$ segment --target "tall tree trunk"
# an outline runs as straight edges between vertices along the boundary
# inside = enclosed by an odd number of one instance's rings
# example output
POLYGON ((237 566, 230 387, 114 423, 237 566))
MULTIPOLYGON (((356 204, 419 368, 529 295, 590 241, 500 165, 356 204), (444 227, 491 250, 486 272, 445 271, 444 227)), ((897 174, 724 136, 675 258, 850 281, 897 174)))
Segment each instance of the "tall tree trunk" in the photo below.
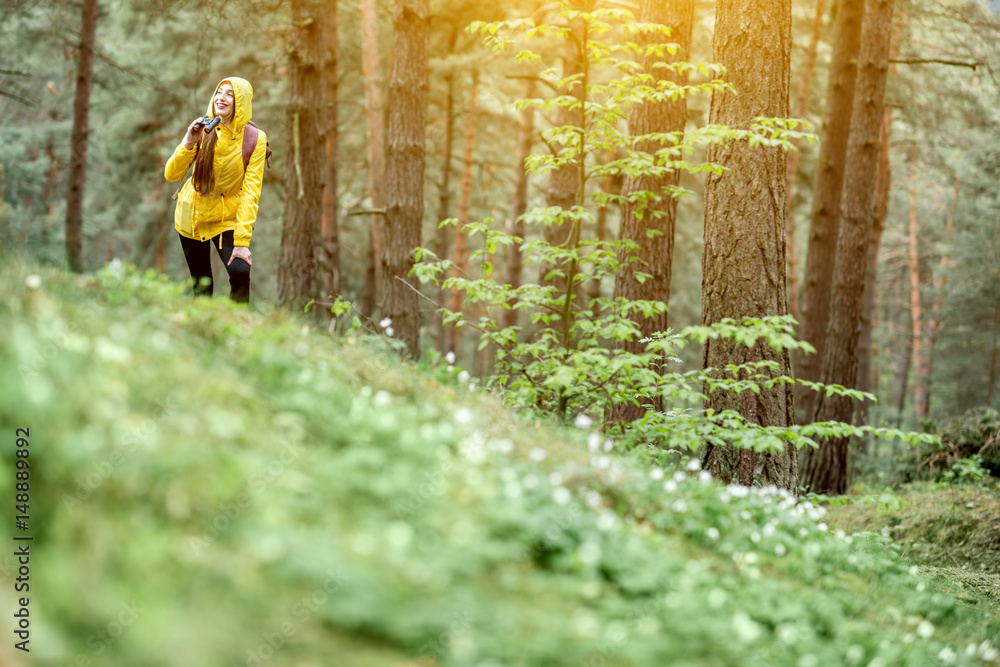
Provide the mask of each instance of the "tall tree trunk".
POLYGON ((917 167, 919 159, 918 145, 914 141, 911 148, 909 188, 909 224, 908 253, 911 327, 912 333, 912 351, 914 382, 914 397, 915 415, 918 421, 927 415, 921 411, 926 406, 925 397, 926 391, 924 383, 926 376, 924 345, 923 309, 920 295, 919 230, 917 200, 917 167))
MULTIPOLYGON (((525 238, 525 224, 521 219, 527 209, 529 179, 526 169, 526 161, 531 154, 534 137, 534 110, 530 107, 525 107, 521 112, 518 140, 514 191, 511 215, 511 233, 521 239, 525 238)), ((507 252, 507 282, 514 290, 522 285, 523 259, 520 248, 516 245, 510 245, 507 252)), ((518 322, 518 310, 514 308, 515 303, 511 303, 511 308, 503 312, 503 328, 516 326, 518 322)), ((527 99, 535 97, 535 81, 529 78, 524 85, 523 98, 527 99)))
MULTIPOLYGON (((801 139, 796 138, 792 141, 796 150, 789 155, 787 170, 786 205, 786 233, 789 312, 795 319, 800 320, 798 267, 797 252, 795 241, 795 228, 793 188, 797 173, 800 157, 801 139)), ((798 93, 798 102, 796 114, 797 118, 805 118, 808 112, 808 105, 820 38, 826 6, 826 0, 817 0, 810 41, 806 54, 806 59, 798 93)))
MULTIPOLYGON (((892 360, 893 383, 892 390, 892 404, 896 412, 896 426, 901 427, 908 388, 912 349, 912 324, 908 313, 909 305, 907 282, 900 278, 896 288, 895 299, 895 309, 892 322, 894 338, 891 342, 891 346, 894 352, 892 360)), ((904 271, 908 278, 908 267, 904 267, 904 271)))
MULTIPOLYGON (((707 325, 729 318, 783 316, 787 311, 785 245, 785 198, 787 155, 779 148, 751 147, 747 141, 711 146, 707 159, 726 168, 726 173, 706 178, 702 303, 702 322, 707 325)), ((727 68, 727 80, 738 94, 714 92, 709 122, 736 128, 748 128, 756 117, 787 117, 790 71, 791 25, 791 0, 761 0, 751 3, 735 0, 718 0, 716 7, 716 23, 713 43, 714 61, 727 68)), ((790 446, 775 455, 760 454, 736 444, 706 446, 703 466, 722 481, 751 485, 774 484, 782 488, 796 488, 798 451, 790 446)), ((720 390, 709 394, 707 407, 717 411, 734 409, 752 423, 765 426, 789 426, 793 421, 792 391, 782 383, 758 394, 748 390, 738 395, 720 390)), ((775 375, 791 373, 788 352, 776 352, 762 341, 749 348, 727 340, 708 340, 704 349, 704 368, 722 369, 728 364, 741 364, 769 360, 777 363, 779 369, 775 375)))
POLYGON ((68 190, 65 233, 67 261, 71 271, 79 273, 83 271, 82 244, 82 208, 86 176, 90 101, 93 73, 94 48, 98 10, 97 0, 84 0, 82 7, 82 21, 77 70, 68 190))
MULTIPOLYGON (((639 243, 638 263, 626 262, 616 276, 615 298, 669 302, 677 201, 668 189, 679 183, 679 171, 673 171, 662 177, 646 175, 625 177, 621 210, 621 238, 639 243), (629 200, 639 193, 649 191, 659 198, 644 203, 629 200), (636 276, 637 271, 652 276, 641 282, 636 276)), ((640 45, 674 43, 680 47, 674 55, 664 51, 663 56, 646 56, 644 64, 645 72, 659 81, 670 81, 679 85, 687 84, 687 76, 657 65, 689 60, 694 0, 641 0, 639 21, 668 25, 671 30, 671 36, 651 35, 640 38, 640 45)), ((680 97, 674 102, 642 102, 632 109, 629 124, 630 133, 635 136, 657 133, 683 133, 687 120, 687 105, 684 97, 680 97)), ((631 318, 641 333, 636 340, 616 343, 615 347, 634 354, 642 353, 645 345, 638 340, 668 329, 668 316, 665 312, 649 319, 637 312, 631 318)), ((614 408, 616 420, 633 421, 641 417, 647 408, 625 401, 614 408)), ((636 147, 636 151, 652 154, 665 146, 659 142, 647 140, 636 147)), ((654 410, 662 410, 662 398, 656 397, 652 402, 654 410)))
MULTIPOLYGON (((469 262, 467 248, 467 232, 465 228, 469 222, 470 216, 477 123, 477 102, 479 90, 479 72, 473 69, 472 83, 468 106, 465 117, 464 147, 458 207, 458 221, 454 241, 453 256, 455 275, 469 277, 469 262)), ((457 352, 460 336, 459 326, 446 328, 446 351, 457 352)), ((462 312, 463 291, 452 289, 449 309, 454 312, 462 312)))
MULTIPOLYGON (((546 197, 548 206, 569 209, 576 205, 579 186, 579 168, 576 162, 567 162, 550 173, 546 197)), ((560 106, 557 113, 556 123, 560 126, 583 127, 582 103, 584 92, 578 81, 572 91, 559 91, 568 95, 576 95, 581 101, 580 107, 573 109, 560 106)), ((563 77, 582 74, 586 65, 575 39, 567 39, 565 44, 563 77)), ((569 240, 570 232, 563 224, 545 225, 543 235, 546 242, 554 246, 565 244, 569 240)), ((566 280, 558 277, 552 280, 546 279, 547 274, 556 267, 543 262, 540 267, 539 285, 554 285, 560 293, 566 290, 566 280)), ((558 152, 564 148, 560 143, 553 143, 552 149, 558 152)), ((576 31, 579 26, 573 26, 576 31)))
MULTIPOLYGON (((995 383, 998 353, 998 337, 1000 337, 1000 288, 995 299, 993 315, 992 348, 989 368, 988 385, 986 400, 986 405, 992 405, 995 383)), ((998 271, 998 282, 1000 282, 1000 271, 998 271)))
MULTIPOLYGON (((607 221, 609 204, 598 206, 595 222, 595 241, 604 242, 609 238, 607 221)), ((621 180, 613 174, 606 174, 601 183, 601 190, 607 194, 621 194, 621 180)), ((589 282, 588 289, 588 309, 593 301, 601 296, 602 281, 598 278, 589 282)), ((615 152, 607 148, 604 153, 604 163, 610 162, 615 159, 615 152)), ((592 311, 595 317, 600 317, 600 311, 595 305, 592 311)))
MULTIPOLYGON (((934 281, 934 298, 928 320, 927 331, 927 339, 925 351, 925 381, 924 404, 920 409, 924 415, 930 415, 931 382, 933 370, 933 353, 937 340, 937 336, 942 326, 942 314, 944 309, 945 291, 950 264, 949 250, 946 245, 946 250, 942 253, 938 277, 934 281)), ((954 221, 954 213, 956 209, 961 185, 961 177, 956 174, 951 204, 946 211, 945 228, 946 244, 951 243, 954 221)))
MULTIPOLYGON (((847 163, 852 166, 845 176, 841 209, 842 216, 836 252, 837 257, 834 288, 823 362, 823 383, 852 387, 856 384, 858 362, 857 352, 871 225, 872 206, 879 151, 879 137, 883 120, 885 86, 888 68, 893 0, 866 0, 866 4, 847 163)), ((841 494, 847 490, 849 437, 822 439, 818 450, 808 450, 803 458, 802 483, 816 493, 841 494)), ((826 396, 820 393, 816 414, 819 421, 849 422, 854 410, 852 399, 840 396, 826 396)))
POLYGON ((326 128, 322 118, 325 101, 323 74, 324 49, 323 40, 322 3, 315 0, 292 0, 292 17, 295 28, 295 42, 289 56, 290 95, 287 109, 289 158, 286 173, 286 193, 278 276, 278 300, 282 303, 301 303, 317 296, 321 283, 319 273, 319 255, 325 173, 325 140, 326 128))
POLYGON ((369 231, 369 250, 361 306, 362 313, 369 318, 373 315, 381 283, 381 270, 384 221, 383 212, 385 205, 385 176, 384 116, 382 96, 382 81, 378 43, 378 25, 376 0, 360 0, 361 18, 362 66, 365 99, 369 194, 372 209, 378 213, 372 214, 369 231))
MULTIPOLYGON (((864 12, 864 0, 839 0, 834 30, 833 59, 831 63, 823 132, 814 194, 801 307, 801 339, 813 345, 817 352, 811 355, 797 354, 796 374, 799 378, 815 382, 821 378, 826 334, 830 316, 831 288, 833 281, 841 213, 840 209, 848 141, 852 128, 852 114, 860 37, 864 12)), ((814 415, 816 393, 800 385, 796 389, 796 402, 802 423, 808 423, 814 415)))
POLYGON ((322 253, 321 258, 323 285, 323 295, 330 297, 339 295, 340 288, 339 238, 337 187, 338 139, 337 117, 338 107, 338 37, 337 2, 328 2, 326 9, 327 14, 326 29, 327 58, 325 64, 325 109, 324 117, 326 129, 325 156, 325 184, 323 195, 321 226, 322 253))
MULTIPOLYGON (((446 95, 442 123, 442 150, 438 184, 438 212, 435 222, 435 252, 440 261, 447 258, 449 243, 449 227, 441 227, 439 223, 449 218, 451 195, 451 182, 454 124, 454 72, 450 68, 444 76, 446 95)), ((442 317, 435 316, 435 340, 440 353, 447 353, 447 337, 442 317)), ((453 54, 457 38, 457 28, 453 26, 450 37, 448 54, 453 54)), ((439 285, 437 289, 437 303, 444 305, 444 291, 439 285)))
MULTIPOLYGON (((863 299, 863 307, 859 345, 859 363, 856 389, 870 393, 878 389, 873 376, 873 362, 875 354, 873 335, 876 313, 876 295, 878 263, 891 189, 891 138, 892 112, 891 108, 886 108, 883 113, 879 156, 875 183, 876 201, 876 210, 872 217, 872 225, 863 299)), ((873 401, 865 400, 858 403, 857 424, 869 424, 873 401)))
POLYGON ((425 162, 425 124, 428 81, 428 0, 397 0, 394 9, 394 56, 389 85, 389 117, 386 147, 386 209, 385 218, 386 240, 382 263, 382 314, 389 319, 412 357, 419 357, 420 314, 418 296, 406 282, 414 262, 412 252, 420 243, 424 210, 423 181, 425 162))

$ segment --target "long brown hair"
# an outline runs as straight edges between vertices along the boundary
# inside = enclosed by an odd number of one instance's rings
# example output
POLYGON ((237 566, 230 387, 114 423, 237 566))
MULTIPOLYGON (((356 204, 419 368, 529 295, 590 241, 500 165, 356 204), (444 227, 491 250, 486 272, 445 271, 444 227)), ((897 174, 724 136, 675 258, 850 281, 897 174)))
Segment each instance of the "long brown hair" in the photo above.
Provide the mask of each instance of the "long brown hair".
POLYGON ((200 195, 211 195, 215 186, 214 163, 215 150, 217 141, 217 132, 213 130, 208 136, 201 139, 201 145, 195 159, 193 175, 192 179, 194 188, 200 195))

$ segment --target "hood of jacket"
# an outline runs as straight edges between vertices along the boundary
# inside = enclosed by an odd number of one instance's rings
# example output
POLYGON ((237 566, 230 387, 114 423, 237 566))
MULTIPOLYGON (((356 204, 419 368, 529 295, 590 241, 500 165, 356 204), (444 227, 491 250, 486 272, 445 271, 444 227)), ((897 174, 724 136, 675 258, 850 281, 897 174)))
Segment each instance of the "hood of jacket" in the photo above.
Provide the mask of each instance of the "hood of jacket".
POLYGON ((222 84, 227 82, 232 85, 234 92, 234 121, 231 128, 234 135, 238 135, 242 129, 252 118, 252 106, 253 88, 248 80, 238 77, 227 77, 220 81, 213 90, 212 97, 209 101, 207 115, 215 118, 214 101, 215 93, 222 84))

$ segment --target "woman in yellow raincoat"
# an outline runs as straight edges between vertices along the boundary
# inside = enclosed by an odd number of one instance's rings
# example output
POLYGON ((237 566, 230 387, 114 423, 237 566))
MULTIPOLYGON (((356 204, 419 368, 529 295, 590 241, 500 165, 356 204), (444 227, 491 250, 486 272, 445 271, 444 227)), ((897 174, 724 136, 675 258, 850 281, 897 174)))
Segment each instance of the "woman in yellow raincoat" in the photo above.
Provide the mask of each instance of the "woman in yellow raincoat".
MULTIPOLYGON (((191 123, 184 138, 166 164, 164 174, 168 183, 182 179, 193 163, 193 175, 180 189, 175 211, 174 222, 192 278, 195 295, 212 295, 213 277, 211 267, 211 246, 215 247, 229 274, 232 300, 249 303, 251 258, 249 247, 259 205, 267 143, 266 135, 258 129, 256 143, 247 159, 244 155, 244 135, 252 114, 252 86, 245 78, 229 77, 220 82, 209 105, 207 116, 221 118, 221 123, 213 131, 206 131, 198 118, 191 123)), ((256 128, 250 128, 250 141, 256 128)))

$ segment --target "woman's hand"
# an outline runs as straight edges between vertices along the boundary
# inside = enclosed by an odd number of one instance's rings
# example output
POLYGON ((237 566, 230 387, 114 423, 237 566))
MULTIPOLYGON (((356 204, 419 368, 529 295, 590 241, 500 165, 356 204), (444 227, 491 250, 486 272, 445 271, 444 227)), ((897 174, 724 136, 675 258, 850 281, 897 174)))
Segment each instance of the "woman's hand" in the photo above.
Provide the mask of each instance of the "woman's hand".
POLYGON ((193 149, 195 145, 201 138, 204 134, 204 128, 195 127, 202 121, 202 116, 192 121, 182 142, 185 149, 189 150, 193 149))
POLYGON ((235 246, 230 259, 227 265, 231 264, 234 259, 237 258, 243 259, 251 268, 252 266, 251 253, 249 247, 243 246, 235 246))

